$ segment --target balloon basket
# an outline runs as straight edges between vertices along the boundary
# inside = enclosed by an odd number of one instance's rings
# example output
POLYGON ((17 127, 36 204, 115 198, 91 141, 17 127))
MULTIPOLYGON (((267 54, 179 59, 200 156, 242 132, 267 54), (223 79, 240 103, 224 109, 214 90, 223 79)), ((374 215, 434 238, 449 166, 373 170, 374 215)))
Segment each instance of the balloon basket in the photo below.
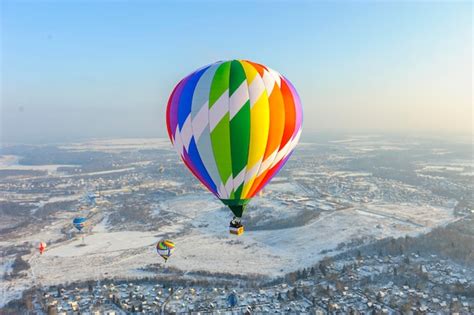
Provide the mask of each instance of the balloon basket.
POLYGON ((242 226, 238 227, 239 228, 235 227, 229 227, 229 231, 231 235, 232 234, 239 236, 243 234, 244 232, 244 227, 242 226))

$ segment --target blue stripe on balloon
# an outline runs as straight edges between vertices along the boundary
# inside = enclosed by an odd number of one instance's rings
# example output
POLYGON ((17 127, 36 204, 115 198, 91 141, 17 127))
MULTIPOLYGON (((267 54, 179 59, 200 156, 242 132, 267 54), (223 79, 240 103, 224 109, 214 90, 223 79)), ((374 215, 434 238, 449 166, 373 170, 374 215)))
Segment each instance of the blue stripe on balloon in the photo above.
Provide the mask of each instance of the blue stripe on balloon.
POLYGON ((208 66, 192 74, 184 87, 180 96, 178 107, 178 125, 181 132, 182 126, 183 128, 184 123, 190 114, 191 112, 192 99, 196 85, 202 75, 209 67, 208 66))
POLYGON ((194 137, 192 137, 189 147, 188 151, 188 155, 194 166, 195 166, 196 170, 202 178, 207 184, 207 186, 211 189, 213 193, 217 194, 217 187, 216 185, 211 178, 205 167, 199 154, 199 152, 196 145, 194 137))
MULTIPOLYGON (((181 131, 186 120, 190 115, 192 108, 192 100, 197 83, 203 74, 210 66, 206 66, 191 75, 183 88, 180 95, 178 106, 178 126, 181 131)), ((183 158, 188 162, 190 167, 200 179, 213 193, 217 194, 217 189, 215 184, 212 180, 206 169, 198 152, 194 137, 192 137, 187 151, 183 151, 183 158)))
POLYGON ((168 118, 169 120, 169 125, 172 138, 174 139, 175 134, 178 127, 178 109, 179 101, 183 88, 190 77, 192 75, 190 75, 179 82, 177 86, 175 88, 172 95, 169 106, 168 118))

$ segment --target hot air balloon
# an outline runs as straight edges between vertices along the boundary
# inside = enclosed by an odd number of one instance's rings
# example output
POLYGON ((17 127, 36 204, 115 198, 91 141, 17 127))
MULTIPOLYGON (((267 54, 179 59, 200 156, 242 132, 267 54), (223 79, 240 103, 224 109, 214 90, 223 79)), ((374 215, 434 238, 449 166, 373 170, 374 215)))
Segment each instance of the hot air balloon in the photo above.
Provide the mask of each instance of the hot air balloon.
POLYGON ((45 242, 40 242, 38 247, 40 254, 44 254, 43 253, 45 250, 47 246, 45 242))
POLYGON ((86 226, 87 222, 87 218, 81 217, 77 217, 73 219, 73 225, 80 233, 81 231, 82 237, 82 246, 85 246, 84 235, 82 232, 83 228, 86 226))
POLYGON ((288 160, 300 137, 302 124, 302 110, 300 98, 290 81, 276 71, 263 65, 244 60, 230 60, 217 62, 197 70, 180 81, 173 90, 168 101, 166 115, 167 129, 170 140, 187 167, 205 187, 230 208, 235 216, 230 225, 230 232, 239 235, 243 233, 241 218, 249 201, 272 179, 288 160))
POLYGON ((86 226, 87 220, 86 218, 82 217, 75 217, 73 220, 73 225, 78 231, 82 231, 82 229, 86 226))
POLYGON ((227 300, 229 307, 235 307, 238 303, 238 297, 235 291, 233 291, 227 298, 227 300))
POLYGON ((172 254, 175 248, 175 244, 172 241, 168 240, 163 240, 159 242, 158 242, 156 246, 157 253, 167 262, 168 259, 172 254))

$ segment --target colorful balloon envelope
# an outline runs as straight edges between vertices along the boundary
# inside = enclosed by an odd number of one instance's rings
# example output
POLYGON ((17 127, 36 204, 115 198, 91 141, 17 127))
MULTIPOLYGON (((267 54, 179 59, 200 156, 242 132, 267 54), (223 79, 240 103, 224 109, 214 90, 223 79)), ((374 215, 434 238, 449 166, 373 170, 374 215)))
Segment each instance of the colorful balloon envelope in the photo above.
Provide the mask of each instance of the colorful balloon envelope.
POLYGON ((39 246, 38 247, 40 254, 42 254, 45 250, 47 246, 45 242, 40 242, 39 246))
POLYGON ((236 293, 234 292, 232 292, 227 298, 228 305, 231 307, 235 307, 238 303, 238 298, 236 293))
POLYGON ((86 226, 87 220, 86 218, 82 217, 77 217, 73 219, 73 225, 78 231, 82 231, 82 229, 86 226))
POLYGON ((172 254, 175 248, 175 243, 169 240, 163 240, 159 242, 158 242, 156 246, 157 253, 165 260, 165 263, 172 254))
POLYGON ((288 160, 300 137, 302 124, 302 110, 300 98, 290 81, 276 71, 263 65, 244 60, 230 60, 217 62, 197 70, 180 81, 174 89, 168 101, 166 117, 169 137, 187 167, 202 184, 226 205, 230 208, 236 217, 241 217, 248 202, 272 179, 288 160))

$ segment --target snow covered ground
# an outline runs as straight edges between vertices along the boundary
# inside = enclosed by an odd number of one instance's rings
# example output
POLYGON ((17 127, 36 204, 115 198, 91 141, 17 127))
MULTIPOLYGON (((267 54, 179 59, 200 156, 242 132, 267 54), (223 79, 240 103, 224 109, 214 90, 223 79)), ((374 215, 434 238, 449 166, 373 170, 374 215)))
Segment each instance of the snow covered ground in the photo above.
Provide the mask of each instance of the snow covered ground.
POLYGON ((418 163, 419 168, 415 171, 422 174, 425 173, 452 173, 463 176, 473 176, 474 162, 465 160, 458 160, 454 159, 449 162, 440 163, 436 164, 432 163, 421 163, 423 162, 418 163))
POLYGON ((86 142, 82 142, 74 143, 66 145, 59 146, 59 148, 68 150, 73 151, 92 151, 115 152, 120 152, 133 150, 156 149, 171 149, 172 147, 168 139, 162 138, 128 138, 124 139, 103 139, 91 140, 86 142))
POLYGON ((0 170, 17 170, 46 171, 50 174, 56 174, 59 167, 77 167, 77 165, 56 164, 40 165, 22 165, 18 163, 21 157, 13 155, 0 155, 0 170))
POLYGON ((40 257, 31 261, 36 280, 42 284, 56 284, 68 281, 94 279, 109 275, 116 277, 138 277, 150 274, 139 269, 151 264, 163 262, 155 252, 155 243, 162 238, 172 237, 177 249, 167 265, 186 271, 204 271, 245 275, 254 274, 274 277, 296 269, 314 264, 326 255, 339 253, 335 248, 341 243, 362 238, 372 240, 391 236, 395 237, 425 233, 435 226, 448 223, 454 219, 452 210, 448 209, 407 204, 399 205, 370 204, 342 210, 327 212, 303 226, 281 230, 249 231, 238 237, 229 234, 227 226, 231 216, 229 211, 225 211, 217 201, 197 194, 174 198, 160 204, 159 208, 175 216, 174 224, 160 230, 143 232, 131 231, 112 232, 107 229, 107 219, 102 220, 85 239, 86 245, 82 247, 80 238, 53 245, 40 257))
POLYGON ((12 272, 13 259, 10 258, 4 259, 3 256, 0 260, 0 307, 7 303, 10 299, 19 298, 21 294, 23 288, 13 286, 12 283, 5 280, 5 274, 12 272))

